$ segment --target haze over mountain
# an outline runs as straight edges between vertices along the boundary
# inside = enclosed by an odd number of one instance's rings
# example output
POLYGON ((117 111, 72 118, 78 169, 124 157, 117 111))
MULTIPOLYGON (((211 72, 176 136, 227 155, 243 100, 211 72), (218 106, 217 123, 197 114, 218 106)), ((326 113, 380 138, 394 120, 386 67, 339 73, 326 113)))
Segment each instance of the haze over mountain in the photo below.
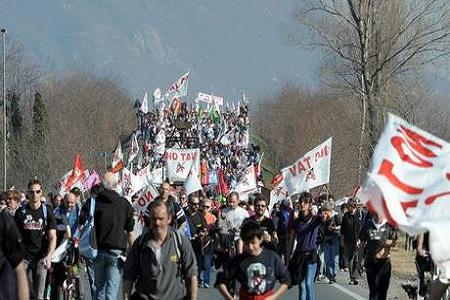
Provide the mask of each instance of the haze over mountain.
POLYGON ((116 0, 73 0, 51 1, 2 0, 0 4, 1 25, 7 28, 9 37, 19 40, 38 61, 48 62, 55 71, 64 71, 76 65, 93 67, 97 72, 119 74, 134 97, 141 97, 144 91, 152 92, 158 86, 164 89, 186 71, 190 69, 189 99, 193 99, 198 91, 226 96, 226 100, 236 100, 244 89, 251 98, 273 92, 284 80, 299 81, 305 86, 314 85, 313 72, 314 56, 296 47, 288 45, 284 31, 289 26, 291 10, 295 1, 263 0, 203 1, 199 0, 177 1, 134 0, 130 1, 116 0))

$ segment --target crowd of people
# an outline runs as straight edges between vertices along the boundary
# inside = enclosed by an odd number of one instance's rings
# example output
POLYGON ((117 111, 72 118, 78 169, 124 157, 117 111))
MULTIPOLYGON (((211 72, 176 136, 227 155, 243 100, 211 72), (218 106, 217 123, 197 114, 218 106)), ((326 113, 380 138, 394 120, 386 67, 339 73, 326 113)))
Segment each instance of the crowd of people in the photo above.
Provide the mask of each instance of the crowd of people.
MULTIPOLYGON (((26 195, 13 191, 4 192, 0 224, 2 252, 1 282, 13 282, 18 288, 8 285, 10 291, 5 291, 2 284, 2 293, 13 293, 17 299, 28 299, 27 286, 31 299, 66 299, 70 271, 76 266, 78 273, 74 278, 80 280, 84 271, 90 282, 90 289, 83 291, 83 284, 76 283, 78 299, 90 292, 93 299, 117 299, 122 286, 124 299, 197 299, 198 289, 216 286, 225 299, 276 299, 292 286, 298 285, 299 299, 315 299, 315 282, 324 280, 334 285, 338 272, 348 273, 348 284, 356 285, 365 271, 370 291, 370 299, 386 299, 391 274, 390 251, 397 241, 397 231, 377 214, 369 212, 352 198, 338 207, 330 195, 323 195, 315 199, 308 192, 292 195, 268 211, 268 199, 256 192, 248 201, 240 201, 238 192, 230 192, 225 203, 220 203, 219 198, 203 193, 193 193, 189 195, 180 194, 166 181, 159 188, 160 195, 150 203, 144 213, 144 232, 139 236, 134 236, 133 230, 136 219, 131 203, 116 192, 119 181, 118 174, 106 172, 101 185, 95 186, 88 195, 75 188, 62 197, 57 195, 46 201, 42 184, 37 180, 30 181, 26 195), (86 223, 93 203, 93 212, 98 253, 94 260, 79 256, 76 246, 79 229, 86 223), (69 241, 70 245, 62 260, 55 261, 55 249, 65 241, 69 241), (15 272, 11 280, 5 281, 5 274, 15 272), (190 231, 189 235, 182 229, 187 224, 190 231), (216 280, 210 275, 216 269, 216 280)), ((427 235, 417 238, 417 251, 420 283, 419 296, 425 296, 423 273, 429 267, 427 235)))
MULTIPOLYGON (((270 199, 256 190, 243 199, 233 188, 246 167, 257 167, 262 159, 260 149, 249 142, 249 121, 247 103, 219 111, 219 105, 202 108, 187 105, 179 100, 175 106, 155 109, 146 113, 138 111, 139 127, 133 134, 138 142, 137 160, 129 162, 135 172, 149 166, 154 170, 165 165, 164 154, 167 148, 200 149, 202 190, 187 194, 183 191, 182 184, 163 181, 158 188, 159 195, 140 212, 135 211, 134 202, 140 197, 131 197, 131 202, 121 195, 120 174, 112 168, 104 174, 100 183, 85 191, 75 187, 60 194, 45 194, 43 184, 37 178, 30 181, 25 191, 12 190, 0 193, 0 299, 83 299, 89 295, 93 299, 198 299, 199 288, 217 288, 224 299, 278 299, 290 288, 298 285, 298 300, 315 300, 315 282, 321 281, 336 285, 338 272, 347 275, 349 285, 358 285, 365 272, 370 292, 369 299, 386 299, 391 275, 391 250, 397 242, 397 231, 381 216, 368 210, 356 199, 348 197, 343 201, 335 201, 329 193, 316 196, 306 191, 290 195, 269 209, 270 199), (85 237, 89 234, 88 242, 92 255, 85 255, 85 237), (137 224, 143 224, 142 232, 136 233, 137 224), (88 285, 82 283, 85 277, 89 281, 88 285), (88 225, 93 224, 92 236, 88 225)), ((428 235, 419 235, 416 240, 418 275, 419 279, 418 298, 429 296, 424 274, 431 269, 428 235)), ((260 181, 263 172, 256 172, 260 181)))
MULTIPOLYGON (((152 170, 165 166, 164 152, 166 148, 173 148, 188 149, 196 148, 200 149, 201 180, 205 191, 213 190, 217 186, 219 173, 223 178, 227 188, 235 186, 242 170, 252 164, 256 166, 260 162, 262 153, 259 146, 250 143, 250 132, 249 109, 246 103, 239 104, 235 107, 221 107, 214 105, 210 107, 202 107, 189 105, 185 102, 180 102, 175 111, 172 107, 162 108, 158 107, 147 113, 138 110, 137 115, 139 119, 139 127, 135 132, 140 147, 137 162, 135 166, 136 171, 150 165, 152 170)), ((258 177, 260 183, 263 175, 260 169, 258 177)), ((221 192, 226 193, 223 189, 221 192)))

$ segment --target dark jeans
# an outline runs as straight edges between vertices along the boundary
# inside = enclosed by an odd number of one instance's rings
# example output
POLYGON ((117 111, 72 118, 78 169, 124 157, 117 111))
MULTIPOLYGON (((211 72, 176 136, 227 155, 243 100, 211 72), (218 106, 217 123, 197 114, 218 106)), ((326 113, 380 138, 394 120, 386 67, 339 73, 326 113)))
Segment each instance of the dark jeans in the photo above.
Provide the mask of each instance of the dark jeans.
POLYGON ((367 279, 369 287, 370 292, 369 296, 369 300, 385 300, 387 297, 387 291, 388 291, 391 274, 391 265, 390 260, 379 260, 375 262, 373 261, 366 261, 366 267, 367 279))
POLYGON ((286 249, 286 238, 282 237, 283 238, 279 238, 279 242, 277 248, 277 252, 279 255, 283 260, 285 264, 287 264, 286 253, 287 253, 286 249))
POLYGON ((330 238, 324 243, 324 257, 326 268, 326 274, 327 278, 331 280, 335 280, 336 278, 337 273, 339 270, 339 248, 340 238, 339 236, 335 236, 330 238))
POLYGON ((430 272, 433 267, 431 259, 431 257, 422 257, 417 255, 416 258, 416 269, 418 274, 419 282, 419 287, 418 294, 423 297, 426 295, 427 291, 427 287, 425 281, 425 272, 430 272))
POLYGON ((350 244, 344 244, 344 257, 346 265, 349 269, 350 280, 354 280, 358 279, 360 274, 359 273, 358 254, 358 250, 356 249, 356 245, 350 244))

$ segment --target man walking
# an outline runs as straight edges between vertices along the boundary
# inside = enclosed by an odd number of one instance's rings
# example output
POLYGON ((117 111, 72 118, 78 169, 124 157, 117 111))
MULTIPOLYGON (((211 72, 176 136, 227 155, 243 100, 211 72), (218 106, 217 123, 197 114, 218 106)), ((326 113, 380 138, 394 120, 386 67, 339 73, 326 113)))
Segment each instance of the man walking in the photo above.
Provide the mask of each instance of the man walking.
MULTIPOLYGON (((93 197, 95 202, 94 221, 98 250, 98 254, 94 262, 95 284, 96 290, 94 299, 117 299, 122 275, 122 268, 127 247, 127 241, 130 246, 133 244, 134 211, 130 203, 114 191, 118 183, 118 178, 117 174, 106 172, 102 181, 102 186, 98 189, 93 197)), ((88 200, 82 209, 82 213, 79 218, 80 224, 84 224, 89 214, 90 204, 88 200)))
POLYGON ((357 243, 362 226, 363 219, 361 215, 357 210, 357 204, 355 200, 351 199, 347 203, 347 211, 343 217, 342 221, 341 230, 341 234, 343 239, 344 249, 344 257, 346 265, 349 268, 350 280, 349 284, 357 285, 359 276, 358 253, 357 243))
POLYGON ((186 299, 197 300, 198 283, 197 274, 198 271, 195 256, 191 245, 185 236, 174 230, 170 226, 172 216, 169 212, 170 207, 167 202, 160 199, 151 202, 148 207, 145 223, 149 225, 149 230, 138 238, 131 248, 124 268, 123 285, 124 299, 146 299, 150 300, 161 299, 172 299, 177 300, 186 299), (134 285, 135 293, 131 296, 134 285))
POLYGON ((44 295, 47 272, 51 267, 51 259, 56 246, 56 221, 51 208, 41 202, 43 193, 42 183, 38 180, 34 179, 29 182, 28 187, 28 203, 18 208, 14 217, 16 223, 22 236, 23 244, 25 250, 24 255, 24 262, 27 272, 30 285, 30 299, 43 299, 44 295))

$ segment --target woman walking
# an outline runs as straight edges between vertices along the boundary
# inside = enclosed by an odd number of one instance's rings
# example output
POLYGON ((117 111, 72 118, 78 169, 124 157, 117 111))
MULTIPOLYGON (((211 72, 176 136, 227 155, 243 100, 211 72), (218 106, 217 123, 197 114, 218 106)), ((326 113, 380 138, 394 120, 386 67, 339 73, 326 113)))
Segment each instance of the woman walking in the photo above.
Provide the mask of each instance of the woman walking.
POLYGON ((314 279, 317 268, 317 239, 319 228, 322 222, 322 216, 313 213, 311 204, 312 198, 310 193, 304 192, 298 196, 299 200, 299 211, 294 211, 292 225, 290 226, 287 245, 288 253, 287 257, 290 257, 290 254, 294 240, 297 242, 295 251, 289 264, 289 269, 291 273, 293 284, 299 284, 299 300, 315 300, 314 279))

